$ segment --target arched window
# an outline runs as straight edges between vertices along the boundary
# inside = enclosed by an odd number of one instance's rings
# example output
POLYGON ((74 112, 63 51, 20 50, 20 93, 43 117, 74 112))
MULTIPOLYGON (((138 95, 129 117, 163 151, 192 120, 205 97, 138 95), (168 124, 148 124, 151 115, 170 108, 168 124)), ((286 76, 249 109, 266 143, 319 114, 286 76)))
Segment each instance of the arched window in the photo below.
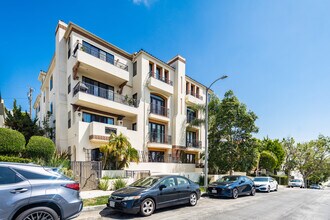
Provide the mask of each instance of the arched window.
POLYGON ((160 115, 167 116, 166 106, 166 102, 165 99, 157 95, 153 94, 151 94, 150 97, 151 100, 150 105, 150 109, 151 113, 157 114, 160 115))

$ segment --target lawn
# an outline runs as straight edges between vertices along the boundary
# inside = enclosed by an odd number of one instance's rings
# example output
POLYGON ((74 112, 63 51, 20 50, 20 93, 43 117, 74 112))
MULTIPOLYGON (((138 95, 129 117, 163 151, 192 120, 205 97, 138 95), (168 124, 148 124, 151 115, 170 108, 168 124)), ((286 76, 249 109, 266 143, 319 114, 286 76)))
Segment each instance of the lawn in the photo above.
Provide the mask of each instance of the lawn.
POLYGON ((86 199, 83 199, 83 201, 84 207, 89 206, 104 205, 108 202, 108 200, 109 196, 103 196, 99 197, 86 199))

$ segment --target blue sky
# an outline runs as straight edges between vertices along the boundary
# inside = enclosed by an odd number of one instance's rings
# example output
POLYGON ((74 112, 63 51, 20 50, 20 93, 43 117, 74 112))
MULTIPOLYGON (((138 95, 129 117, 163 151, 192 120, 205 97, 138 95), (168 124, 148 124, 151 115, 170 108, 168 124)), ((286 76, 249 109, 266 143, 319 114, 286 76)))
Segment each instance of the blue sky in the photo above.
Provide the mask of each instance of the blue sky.
POLYGON ((257 123, 260 129, 258 137, 281 138, 291 136, 300 142, 316 138, 319 134, 330 135, 329 127, 330 123, 330 73, 330 1, 279 0, 257 1, 250 0, 204 1, 182 0, 178 1, 162 0, 73 1, 55 1, 13 1, 3 1, 0 8, 1 29, 0 40, 0 90, 7 106, 11 109, 13 98, 17 99, 24 109, 28 109, 27 90, 30 85, 38 91, 40 86, 37 77, 40 69, 47 70, 49 63, 54 51, 54 30, 59 19, 67 22, 72 21, 95 34, 129 52, 135 52, 142 48, 164 60, 168 60, 178 53, 187 59, 187 74, 205 84, 209 84, 217 77, 227 73, 229 78, 214 85, 213 89, 221 98, 227 90, 232 89, 238 97, 244 103, 259 116, 257 123))

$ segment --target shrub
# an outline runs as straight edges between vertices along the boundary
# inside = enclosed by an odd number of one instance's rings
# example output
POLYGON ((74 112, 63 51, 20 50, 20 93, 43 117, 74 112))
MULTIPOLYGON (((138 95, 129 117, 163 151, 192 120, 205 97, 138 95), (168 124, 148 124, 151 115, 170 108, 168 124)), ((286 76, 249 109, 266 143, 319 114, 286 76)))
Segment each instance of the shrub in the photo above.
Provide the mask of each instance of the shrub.
POLYGON ((107 191, 109 187, 109 179, 101 179, 99 185, 98 184, 99 189, 104 190, 102 191, 107 191))
POLYGON ((115 180, 113 184, 115 190, 116 190, 126 187, 126 181, 124 181, 124 180, 120 178, 120 179, 115 180))
POLYGON ((9 162, 24 163, 30 163, 33 162, 29 159, 19 157, 7 156, 0 156, 0 161, 3 162, 9 162))
MULTIPOLYGON (((198 184, 201 186, 204 186, 204 175, 200 175, 199 178, 198 184)), ((210 183, 211 177, 208 177, 208 183, 210 183)))
POLYGON ((10 129, 4 128, 0 128, 0 154, 11 155, 18 155, 24 150, 26 142, 24 136, 20 132, 10 129))
POLYGON ((45 137, 39 136, 32 136, 29 141, 29 142, 26 147, 26 153, 28 157, 35 159, 41 159, 47 162, 51 159, 54 154, 55 150, 55 144, 49 139, 45 137))

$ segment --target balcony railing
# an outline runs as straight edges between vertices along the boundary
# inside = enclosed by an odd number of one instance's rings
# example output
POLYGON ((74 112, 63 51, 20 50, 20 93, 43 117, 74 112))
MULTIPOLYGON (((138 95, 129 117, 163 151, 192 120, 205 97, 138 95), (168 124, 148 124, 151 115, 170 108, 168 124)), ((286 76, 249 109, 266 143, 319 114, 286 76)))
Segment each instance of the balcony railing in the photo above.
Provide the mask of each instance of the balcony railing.
POLYGON ((187 115, 187 123, 190 123, 196 119, 196 117, 195 116, 187 115))
POLYGON ((169 109, 168 109, 165 107, 157 104, 151 103, 150 106, 150 113, 151 113, 167 117, 169 117, 169 109))
POLYGON ((203 97, 199 94, 193 91, 189 90, 187 90, 186 93, 187 95, 191 95, 201 100, 203 100, 203 97))
POLYGON ((149 72, 149 76, 159 80, 168 84, 172 86, 173 86, 173 81, 169 80, 169 78, 165 77, 161 77, 160 74, 156 74, 155 72, 149 72))
POLYGON ((74 88, 73 91, 73 96, 77 94, 79 92, 81 92, 89 94, 103 98, 119 103, 124 104, 130 106, 138 107, 138 101, 135 99, 131 98, 126 95, 125 96, 120 94, 114 93, 112 90, 103 88, 87 83, 78 82, 74 88))
POLYGON ((80 43, 77 43, 73 51, 73 56, 76 57, 77 50, 80 50, 85 52, 106 62, 107 62, 122 69, 128 71, 128 67, 127 65, 122 63, 117 60, 114 60, 113 56, 110 56, 109 54, 102 51, 98 49, 91 47, 85 46, 80 43))
POLYGON ((153 132, 149 133, 149 142, 152 143, 158 143, 167 144, 171 144, 171 137, 170 135, 166 135, 165 133, 156 132, 153 132))
POLYGON ((202 142, 197 140, 188 140, 187 139, 186 144, 187 149, 188 147, 191 148, 201 148, 202 144, 202 142))

